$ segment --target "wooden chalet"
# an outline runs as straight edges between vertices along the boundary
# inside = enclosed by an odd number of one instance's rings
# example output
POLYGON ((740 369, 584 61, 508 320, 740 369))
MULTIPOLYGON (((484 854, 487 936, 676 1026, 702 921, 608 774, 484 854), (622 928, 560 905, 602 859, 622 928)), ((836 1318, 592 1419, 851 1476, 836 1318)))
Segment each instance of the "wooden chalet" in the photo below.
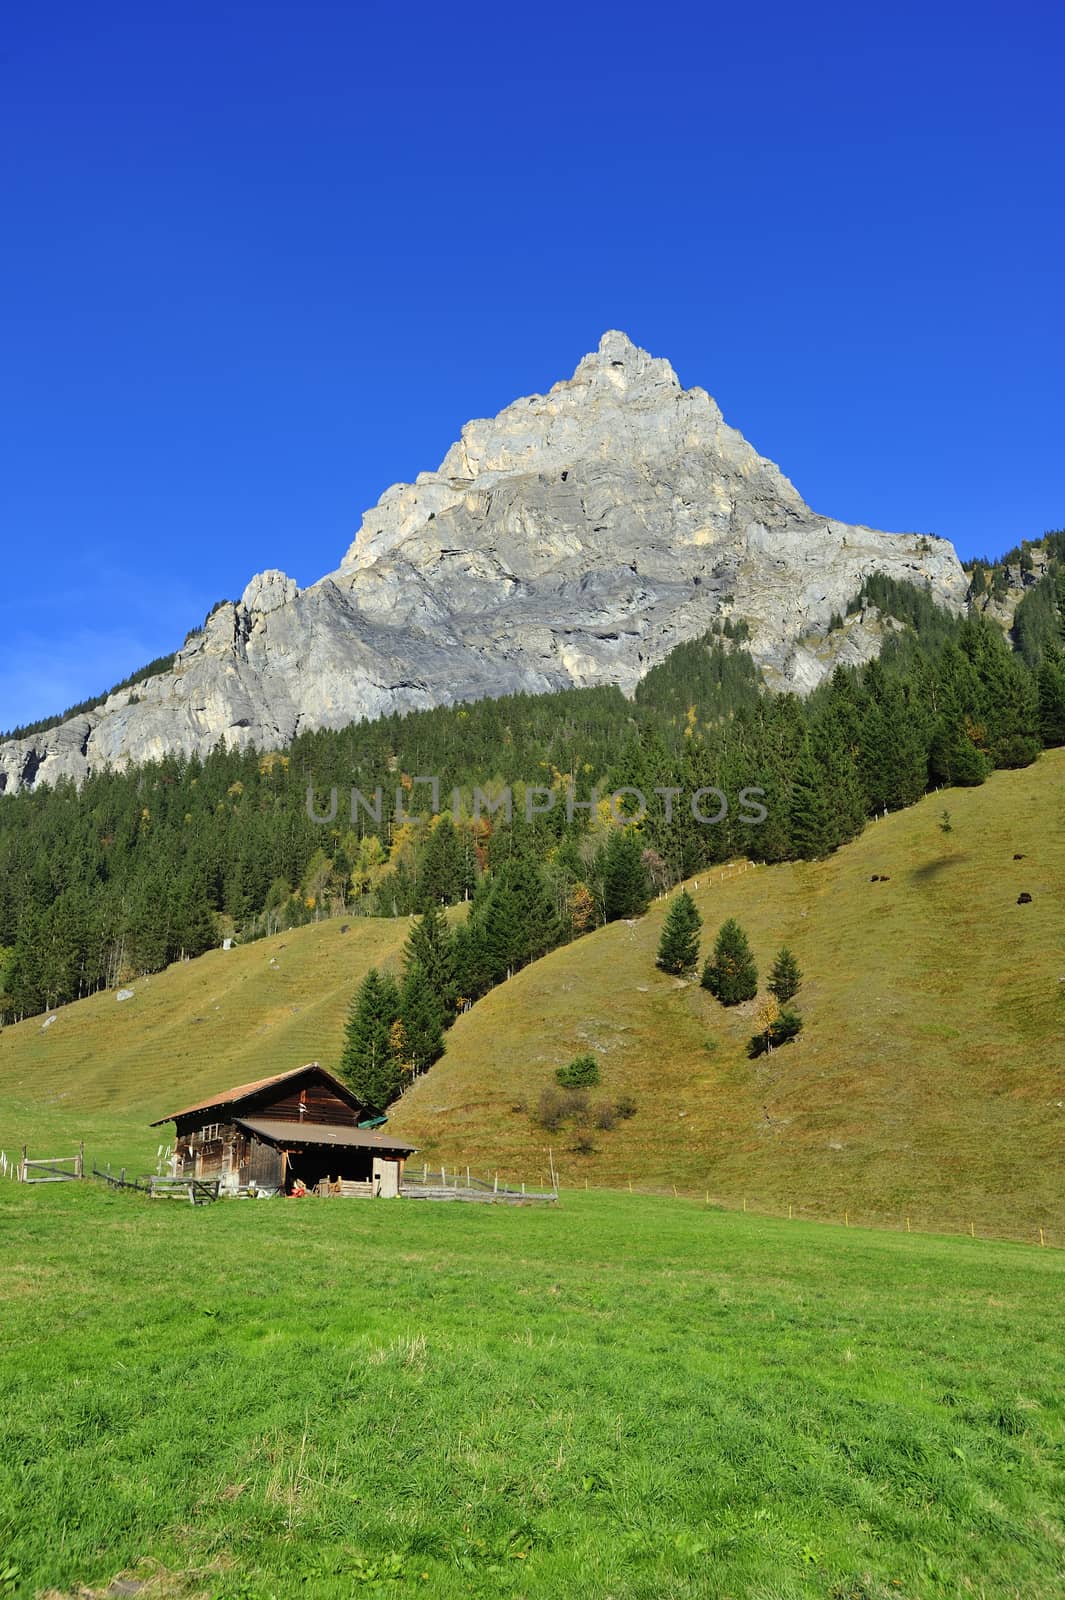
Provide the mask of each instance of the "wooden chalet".
POLYGON ((235 1193, 252 1187, 260 1191, 290 1193, 299 1180, 309 1192, 393 1196, 399 1193, 404 1163, 414 1148, 380 1128, 361 1126, 374 1115, 342 1081, 314 1062, 294 1070, 233 1088, 157 1120, 154 1128, 172 1120, 176 1126, 174 1176, 221 1181, 221 1192, 235 1193))

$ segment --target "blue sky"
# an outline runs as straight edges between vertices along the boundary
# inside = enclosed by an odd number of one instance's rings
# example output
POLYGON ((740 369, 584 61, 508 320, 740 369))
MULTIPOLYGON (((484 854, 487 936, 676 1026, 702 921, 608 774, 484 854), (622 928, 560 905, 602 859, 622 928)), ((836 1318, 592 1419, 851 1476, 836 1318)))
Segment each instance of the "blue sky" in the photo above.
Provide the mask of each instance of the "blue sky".
POLYGON ((463 423, 567 375, 606 327, 619 327, 715 395, 729 421, 782 467, 818 511, 890 529, 936 531, 967 553, 992 552, 1065 523, 1061 433, 1063 380, 1061 7, 1042 5, 558 5, 146 5, 49 6, 9 14, 0 48, 2 386, 0 728, 63 708, 177 645, 217 598, 238 596, 253 571, 278 565, 306 584, 337 564, 365 510, 389 484, 436 465, 463 423))

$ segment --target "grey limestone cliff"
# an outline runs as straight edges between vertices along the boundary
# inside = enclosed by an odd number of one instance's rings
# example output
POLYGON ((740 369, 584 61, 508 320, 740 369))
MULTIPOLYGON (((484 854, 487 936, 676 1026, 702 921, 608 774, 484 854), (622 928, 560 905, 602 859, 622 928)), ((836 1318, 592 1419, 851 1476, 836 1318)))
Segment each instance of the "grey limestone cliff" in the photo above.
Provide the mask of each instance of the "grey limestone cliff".
POLYGON ((704 389, 683 390, 671 366, 610 331, 568 380, 466 426, 438 469, 386 490, 336 570, 302 591, 280 571, 254 576, 238 604, 224 604, 178 654, 173 668, 50 730, 0 745, 0 791, 175 752, 207 752, 216 742, 278 748, 303 728, 338 726, 390 712, 510 693, 613 682, 627 692, 676 645, 729 618, 748 622, 750 651, 772 685, 807 692, 839 661, 861 661, 877 651, 884 630, 872 615, 829 633, 828 626, 874 570, 927 586, 942 605, 962 607, 967 582, 951 544, 928 536, 884 533, 815 515, 784 475, 730 427, 704 389))

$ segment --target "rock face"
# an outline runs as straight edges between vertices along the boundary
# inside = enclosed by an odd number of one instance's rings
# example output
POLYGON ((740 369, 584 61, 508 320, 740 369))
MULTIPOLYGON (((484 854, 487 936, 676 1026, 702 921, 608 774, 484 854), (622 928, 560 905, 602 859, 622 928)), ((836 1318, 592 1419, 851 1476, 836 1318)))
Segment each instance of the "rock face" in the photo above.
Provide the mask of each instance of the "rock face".
POLYGON ((967 582, 951 544, 928 536, 886 534, 816 516, 781 472, 725 423, 715 402, 702 388, 683 389, 668 362, 652 358, 618 332, 608 332, 567 381, 510 405, 493 419, 469 422, 437 471, 388 489, 369 513, 338 569, 304 591, 277 570, 254 576, 237 605, 224 604, 180 652, 171 671, 125 690, 64 725, 0 746, 0 791, 175 752, 206 753, 217 741, 268 748, 286 744, 301 728, 335 726, 391 712, 517 692, 614 682, 627 692, 676 645, 729 618, 749 623, 749 649, 772 685, 807 692, 839 661, 860 661, 877 652, 884 631, 872 614, 829 633, 828 626, 874 570, 927 586, 944 606, 963 607, 967 582))

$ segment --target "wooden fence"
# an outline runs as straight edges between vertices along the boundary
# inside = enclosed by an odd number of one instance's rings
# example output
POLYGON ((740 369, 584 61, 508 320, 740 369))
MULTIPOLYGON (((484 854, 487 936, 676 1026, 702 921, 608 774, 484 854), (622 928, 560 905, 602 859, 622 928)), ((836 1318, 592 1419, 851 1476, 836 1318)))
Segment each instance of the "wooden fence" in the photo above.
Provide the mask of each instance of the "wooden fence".
POLYGON ((136 1177, 127 1177, 126 1168, 121 1168, 117 1177, 112 1173, 109 1165, 102 1171, 93 1164, 92 1176, 106 1182, 110 1187, 118 1189, 130 1189, 147 1194, 149 1198, 186 1200, 195 1205, 207 1204, 219 1199, 220 1180, 208 1180, 152 1175, 136 1177))
POLYGON ((59 1182, 83 1179, 84 1175, 84 1143, 82 1142, 76 1155, 69 1157, 30 1159, 27 1152, 27 1146, 23 1145, 21 1157, 16 1173, 17 1181, 25 1183, 59 1182))
POLYGON ((423 1164, 421 1171, 408 1163, 404 1171, 399 1193, 407 1198, 510 1203, 554 1202, 558 1200, 557 1184, 539 1189, 530 1188, 525 1182, 511 1185, 500 1181, 498 1174, 488 1178, 481 1178, 473 1174, 469 1167, 432 1169, 423 1164))

